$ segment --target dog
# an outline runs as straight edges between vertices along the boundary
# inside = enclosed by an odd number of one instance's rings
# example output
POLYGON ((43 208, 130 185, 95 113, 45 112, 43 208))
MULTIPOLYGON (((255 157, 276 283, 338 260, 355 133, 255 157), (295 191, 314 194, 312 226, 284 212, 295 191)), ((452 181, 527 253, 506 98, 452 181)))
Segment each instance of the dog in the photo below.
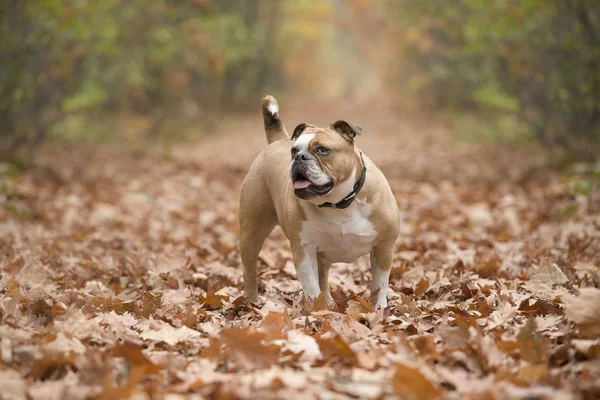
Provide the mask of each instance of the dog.
POLYGON ((244 273, 244 297, 251 302, 258 303, 257 272, 257 259, 265 239, 278 223, 289 241, 297 276, 301 284, 305 299, 313 302, 321 293, 328 305, 334 304, 328 284, 328 273, 332 263, 350 263, 369 253, 372 275, 371 289, 373 306, 380 309, 387 307, 387 289, 392 262, 394 245, 399 233, 399 209, 388 182, 383 174, 367 156, 354 145, 355 137, 363 133, 360 126, 340 120, 325 128, 304 123, 298 124, 290 138, 280 118, 278 102, 271 96, 266 96, 261 105, 268 145, 254 160, 241 187, 239 219, 240 225, 240 250, 244 273))

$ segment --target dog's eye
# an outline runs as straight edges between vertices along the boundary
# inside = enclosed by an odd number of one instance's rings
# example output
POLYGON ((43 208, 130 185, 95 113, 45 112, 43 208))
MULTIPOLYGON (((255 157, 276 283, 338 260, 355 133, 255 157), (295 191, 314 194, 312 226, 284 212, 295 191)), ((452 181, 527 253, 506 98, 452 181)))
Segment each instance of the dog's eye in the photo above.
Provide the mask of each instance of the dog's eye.
POLYGON ((330 154, 331 150, 325 147, 321 146, 320 146, 316 148, 316 153, 320 155, 326 155, 330 154))
POLYGON ((298 150, 294 148, 291 149, 291 154, 292 158, 296 158, 295 157, 298 152, 298 150))

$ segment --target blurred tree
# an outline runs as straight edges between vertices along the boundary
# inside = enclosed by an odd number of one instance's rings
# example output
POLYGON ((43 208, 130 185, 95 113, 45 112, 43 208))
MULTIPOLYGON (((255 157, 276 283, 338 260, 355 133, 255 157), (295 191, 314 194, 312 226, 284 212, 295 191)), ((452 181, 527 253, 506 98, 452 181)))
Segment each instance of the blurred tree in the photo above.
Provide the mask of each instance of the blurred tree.
POLYGON ((295 95, 337 96, 349 100, 391 90, 392 84, 442 107, 469 110, 520 121, 509 128, 527 130, 549 147, 561 146, 577 155, 592 158, 600 152, 600 0, 509 0, 497 1, 459 0, 448 3, 437 0, 277 0, 139 0, 117 1, 89 0, 0 0, 0 59, 0 154, 8 154, 22 147, 34 147, 51 133, 61 136, 78 129, 85 136, 104 120, 135 117, 144 121, 142 134, 153 135, 170 130, 174 120, 185 130, 193 120, 256 106, 256 100, 267 91, 293 90, 295 95), (381 79, 382 70, 392 71, 381 79))
MULTIPOLYGON (((1 0, 0 5, 0 58, 4 61, 0 73, 0 154, 7 154, 19 148, 35 146, 50 133, 60 133, 82 118, 98 121, 98 116, 108 113, 146 115, 150 121, 147 133, 154 134, 162 130, 167 121, 192 118, 225 110, 231 111, 255 105, 266 90, 283 86, 283 62, 277 57, 285 46, 293 42, 294 38, 286 43, 279 41, 283 8, 294 1, 246 0, 192 0, 188 1, 160 0, 150 2, 146 0, 111 1, 95 0, 1 0)), ((303 0, 308 4, 316 4, 318 0, 303 0)), ((90 122, 76 124, 85 128, 90 122)))
POLYGON ((27 2, 16 0, 5 0, 0 3, 0 56, 2 63, 0 70, 0 119, 1 123, 0 140, 0 155, 24 146, 34 146, 40 142, 49 128, 63 116, 62 102, 80 89, 85 48, 78 39, 79 32, 84 28, 77 20, 72 18, 72 11, 69 7, 62 8, 59 0, 47 0, 43 2, 27 2))
POLYGON ((542 0, 512 0, 483 2, 475 0, 460 0, 449 3, 430 0, 416 2, 404 0, 394 3, 394 11, 388 20, 389 31, 400 38, 395 47, 401 63, 398 67, 406 87, 421 94, 426 94, 438 105, 459 108, 473 108, 507 114, 515 114, 543 144, 553 147, 557 145, 584 158, 598 157, 600 138, 600 0, 569 0, 550 2, 542 0))

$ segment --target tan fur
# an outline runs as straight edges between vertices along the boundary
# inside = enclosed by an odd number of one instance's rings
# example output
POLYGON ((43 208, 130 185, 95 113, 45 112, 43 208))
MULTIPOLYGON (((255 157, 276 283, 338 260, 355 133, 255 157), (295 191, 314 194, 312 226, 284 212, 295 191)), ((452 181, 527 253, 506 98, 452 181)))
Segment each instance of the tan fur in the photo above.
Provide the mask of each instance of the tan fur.
MULTIPOLYGON (((303 224, 307 219, 305 210, 311 210, 309 214, 334 219, 353 211, 351 207, 360 207, 368 204, 370 211, 368 219, 376 231, 376 236, 372 244, 371 254, 377 261, 377 268, 389 273, 394 242, 397 238, 399 226, 399 214, 397 204, 387 181, 381 172, 369 158, 364 156, 367 167, 366 181, 355 202, 347 210, 339 210, 328 208, 318 208, 318 204, 326 202, 336 203, 345 197, 349 191, 340 189, 337 185, 348 180, 352 184, 360 178, 361 163, 359 152, 353 142, 330 127, 324 128, 310 126, 301 134, 316 133, 309 145, 309 152, 316 157, 321 168, 333 181, 335 185, 332 191, 326 195, 308 200, 299 199, 294 194, 294 187, 289 175, 293 140, 275 140, 260 153, 252 164, 242 186, 240 201, 240 246, 242 261, 244 268, 244 295, 254 302, 258 301, 256 274, 257 257, 265 239, 276 224, 279 224, 290 243, 296 269, 305 261, 306 246, 301 235, 303 224), (331 154, 325 157, 319 157, 315 150, 320 145, 331 149, 331 154)), ((340 260, 324 260, 317 247, 318 269, 318 278, 320 290, 331 301, 327 280, 327 273, 331 262, 339 262, 340 260)))

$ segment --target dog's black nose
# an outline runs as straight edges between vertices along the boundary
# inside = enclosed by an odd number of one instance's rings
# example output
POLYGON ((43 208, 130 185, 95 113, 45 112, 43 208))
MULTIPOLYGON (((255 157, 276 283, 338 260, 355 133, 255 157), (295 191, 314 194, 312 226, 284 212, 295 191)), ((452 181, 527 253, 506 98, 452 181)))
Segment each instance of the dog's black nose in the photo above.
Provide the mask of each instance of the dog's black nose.
POLYGON ((306 161, 310 159, 309 155, 306 153, 300 153, 296 155, 296 160, 301 160, 306 161))

